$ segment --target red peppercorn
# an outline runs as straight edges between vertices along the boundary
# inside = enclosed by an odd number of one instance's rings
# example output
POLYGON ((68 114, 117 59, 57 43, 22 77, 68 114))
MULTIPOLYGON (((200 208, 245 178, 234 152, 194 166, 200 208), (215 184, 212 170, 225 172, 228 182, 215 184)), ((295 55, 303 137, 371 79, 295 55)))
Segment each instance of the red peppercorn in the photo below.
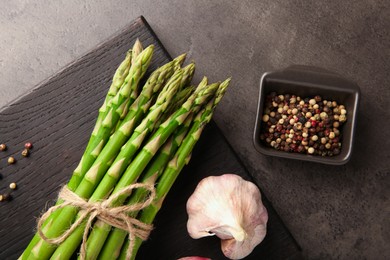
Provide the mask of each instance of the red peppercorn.
POLYGON ((33 147, 31 142, 26 142, 28 143, 24 143, 26 144, 24 145, 26 149, 31 149, 33 147))
POLYGON ((330 130, 329 129, 325 129, 324 134, 326 135, 324 136, 329 136, 330 132, 330 130))

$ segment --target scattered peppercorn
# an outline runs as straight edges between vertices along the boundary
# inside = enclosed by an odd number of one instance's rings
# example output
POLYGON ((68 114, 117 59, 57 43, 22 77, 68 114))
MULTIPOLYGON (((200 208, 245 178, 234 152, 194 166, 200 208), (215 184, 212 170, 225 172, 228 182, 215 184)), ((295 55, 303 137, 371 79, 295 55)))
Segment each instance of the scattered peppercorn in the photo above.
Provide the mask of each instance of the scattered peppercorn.
POLYGON ((0 151, 5 151, 7 148, 7 146, 3 143, 1 144, 0 145, 0 151))
POLYGON ((8 159, 8 164, 14 164, 16 161, 14 157, 10 156, 8 159))
POLYGON ((0 194, 0 202, 6 201, 10 198, 10 194, 8 193, 3 193, 5 194, 0 194))
POLYGON ((281 95, 272 92, 266 98, 266 102, 262 119, 262 128, 260 138, 263 142, 277 150, 289 152, 305 153, 313 155, 326 156, 331 156, 338 155, 341 151, 341 130, 342 126, 347 119, 347 111, 344 105, 339 104, 335 101, 329 100, 324 100, 321 96, 317 95, 311 98, 302 98, 298 96, 289 94, 281 95))
POLYGON ((14 183, 10 183, 9 187, 11 188, 9 189, 15 190, 17 187, 16 183, 12 182, 14 183))
POLYGON ((27 149, 32 149, 33 146, 31 142, 26 142, 28 143, 25 143, 24 147, 27 149))
POLYGON ((28 150, 27 148, 23 150, 21 154, 22 154, 23 157, 27 157, 29 154, 29 148, 28 150))

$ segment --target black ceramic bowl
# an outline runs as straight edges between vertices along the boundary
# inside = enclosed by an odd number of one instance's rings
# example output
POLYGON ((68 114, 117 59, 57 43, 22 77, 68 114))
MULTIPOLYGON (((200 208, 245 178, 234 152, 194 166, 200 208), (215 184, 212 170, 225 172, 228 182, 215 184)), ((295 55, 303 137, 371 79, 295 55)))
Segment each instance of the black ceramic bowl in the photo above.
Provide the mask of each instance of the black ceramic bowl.
POLYGON ((265 73, 261 78, 257 114, 254 132, 254 144, 257 151, 263 154, 267 155, 315 162, 334 165, 340 165, 345 164, 349 160, 351 156, 356 123, 357 112, 360 95, 360 90, 357 84, 335 73, 323 69, 307 66, 295 65, 279 71, 265 73), (262 123, 263 108, 265 103, 265 97, 271 92, 275 92, 278 94, 293 94, 304 98, 319 95, 324 99, 329 100, 334 100, 346 107, 347 113, 347 120, 342 127, 341 132, 341 143, 342 145, 340 154, 333 156, 320 156, 286 152, 277 150, 271 147, 266 146, 260 139, 262 123))

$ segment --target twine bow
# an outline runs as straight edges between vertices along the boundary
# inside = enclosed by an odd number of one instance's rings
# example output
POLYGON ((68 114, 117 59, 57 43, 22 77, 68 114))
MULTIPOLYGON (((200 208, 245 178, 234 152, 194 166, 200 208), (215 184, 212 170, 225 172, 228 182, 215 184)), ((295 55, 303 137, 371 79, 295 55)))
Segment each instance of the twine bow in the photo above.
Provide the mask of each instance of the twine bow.
POLYGON ((95 218, 111 226, 127 231, 129 234, 129 245, 126 256, 128 259, 131 257, 136 237, 146 241, 153 227, 152 225, 146 224, 136 219, 129 216, 129 213, 141 210, 149 206, 153 201, 156 195, 154 186, 151 184, 137 183, 128 186, 116 193, 111 195, 108 199, 100 202, 89 202, 71 191, 65 186, 61 190, 58 197, 64 201, 62 204, 51 207, 47 212, 42 215, 38 222, 38 233, 42 239, 51 244, 60 244, 68 238, 77 227, 82 226, 85 219, 87 219, 84 230, 83 239, 80 252, 81 259, 85 259, 86 253, 86 243, 90 229, 95 218), (81 209, 79 218, 60 236, 53 238, 49 238, 45 236, 42 230, 42 225, 55 210, 68 206, 73 206, 81 209), (143 188, 146 189, 151 193, 145 201, 129 205, 114 207, 112 207, 112 204, 115 200, 124 195, 130 195, 133 189, 143 188))

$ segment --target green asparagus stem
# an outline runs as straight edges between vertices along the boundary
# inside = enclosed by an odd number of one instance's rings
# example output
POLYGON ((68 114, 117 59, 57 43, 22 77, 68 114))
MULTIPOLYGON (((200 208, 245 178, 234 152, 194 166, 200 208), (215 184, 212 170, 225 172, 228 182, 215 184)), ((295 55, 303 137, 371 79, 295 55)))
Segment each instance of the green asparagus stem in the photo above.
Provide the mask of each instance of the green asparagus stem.
MULTIPOLYGON (((102 229, 98 220, 88 238, 87 249, 91 253, 87 254, 89 259, 96 259, 98 255, 100 259, 116 259, 119 255, 123 244, 128 234, 126 231, 116 228, 115 228, 109 233, 110 229, 108 228, 102 229), (101 246, 103 246, 101 253, 99 254, 101 246)), ((155 183, 161 175, 170 160, 175 154, 186 135, 193 120, 193 114, 189 115, 184 123, 164 145, 153 160, 148 166, 143 174, 140 182, 145 183, 155 183)), ((131 196, 127 204, 131 204, 144 201, 149 192, 144 189, 137 189, 131 196)), ((130 217, 136 217, 139 211, 130 213, 130 217)))
MULTIPOLYGON (((156 198, 152 205, 143 210, 138 218, 141 221, 148 224, 152 223, 156 215, 160 209, 167 194, 178 176, 185 165, 188 164, 192 151, 200 136, 204 128, 211 119, 215 108, 223 97, 230 82, 230 78, 221 83, 214 99, 209 102, 203 110, 199 112, 188 134, 179 148, 174 157, 169 163, 158 182, 156 189, 156 198)), ((134 247, 132 253, 131 259, 135 259, 138 249, 142 243, 142 239, 136 238, 134 247)), ((122 250, 119 259, 125 259, 128 245, 128 239, 122 250)))
MULTIPOLYGON (((98 164, 96 168, 92 167, 90 171, 86 174, 75 193, 84 198, 90 198, 91 203, 106 198, 110 193, 123 172, 141 145, 144 139, 153 128, 159 116, 163 113, 177 91, 182 77, 182 70, 177 70, 160 93, 156 103, 150 109, 149 113, 139 126, 134 131, 132 135, 125 145, 121 149, 117 157, 111 157, 115 159, 111 166, 108 163, 98 164)), ((82 225, 78 226, 74 232, 57 248, 52 257, 55 259, 66 259, 70 257, 80 244, 84 230, 86 222, 82 225)), ((61 214, 66 211, 70 213, 65 217, 68 219, 73 219, 78 210, 71 207, 66 207, 61 214)))

